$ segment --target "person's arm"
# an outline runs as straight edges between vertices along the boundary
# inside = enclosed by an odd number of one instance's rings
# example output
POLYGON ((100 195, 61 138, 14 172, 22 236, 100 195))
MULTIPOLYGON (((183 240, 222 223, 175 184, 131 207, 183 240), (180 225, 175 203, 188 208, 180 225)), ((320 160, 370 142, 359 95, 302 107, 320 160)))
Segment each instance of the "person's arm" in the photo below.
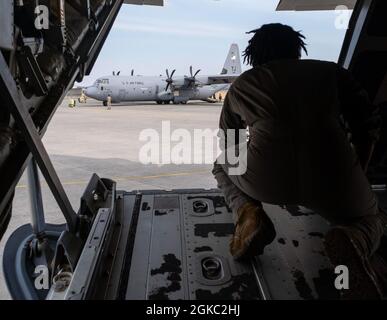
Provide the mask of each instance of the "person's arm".
POLYGON ((366 91, 353 77, 350 72, 342 68, 339 68, 339 96, 341 104, 341 110, 343 117, 349 128, 351 135, 351 141, 357 153, 361 166, 366 173, 372 156, 375 144, 379 137, 380 131, 382 124, 382 120, 379 113, 379 108, 372 103, 366 91))
MULTIPOLYGON (((227 204, 233 213, 236 220, 238 211, 246 202, 252 202, 253 200, 234 185, 223 168, 221 163, 220 165, 216 160, 212 172, 217 181, 217 185, 223 193, 227 204)), ((225 133, 220 135, 220 146, 227 147, 227 137, 226 133, 228 129, 233 129, 237 131, 240 129, 246 129, 245 125, 238 114, 233 109, 236 103, 234 94, 232 88, 231 88, 226 97, 222 110, 219 123, 219 129, 225 133)), ((220 151, 225 152, 225 149, 220 151)), ((239 140, 239 137, 235 138, 239 140)))
POLYGON ((235 130, 235 140, 232 145, 238 144, 239 140, 239 136, 238 134, 240 129, 246 129, 246 127, 237 111, 238 99, 234 92, 234 88, 231 87, 225 99, 221 113, 219 124, 219 129, 225 134, 220 134, 221 142, 221 146, 227 146, 227 130, 235 130))

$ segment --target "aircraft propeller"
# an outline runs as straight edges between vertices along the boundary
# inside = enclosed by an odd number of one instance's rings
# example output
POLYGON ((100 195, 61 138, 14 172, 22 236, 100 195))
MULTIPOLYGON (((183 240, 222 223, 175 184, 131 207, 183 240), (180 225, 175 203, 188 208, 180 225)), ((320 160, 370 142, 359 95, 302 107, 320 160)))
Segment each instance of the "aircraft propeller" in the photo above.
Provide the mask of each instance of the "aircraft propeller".
POLYGON ((167 85, 165 91, 168 91, 169 87, 173 84, 173 75, 175 74, 176 70, 173 70, 171 74, 169 74, 169 70, 167 68, 166 71, 167 79, 165 80, 167 83, 167 85))
POLYGON ((194 83, 192 84, 196 83, 197 79, 196 80, 197 75, 201 72, 201 69, 197 70, 194 75, 193 71, 193 67, 191 65, 190 67, 190 77, 187 77, 187 80, 192 83, 194 83))

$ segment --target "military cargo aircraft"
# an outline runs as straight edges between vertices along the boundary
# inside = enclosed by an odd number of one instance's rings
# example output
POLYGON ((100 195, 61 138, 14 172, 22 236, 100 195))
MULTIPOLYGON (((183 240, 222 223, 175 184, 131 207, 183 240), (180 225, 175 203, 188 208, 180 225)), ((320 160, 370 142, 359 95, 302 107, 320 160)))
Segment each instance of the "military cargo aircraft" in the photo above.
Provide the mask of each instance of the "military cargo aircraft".
POLYGON ((224 66, 220 75, 204 76, 199 76, 201 69, 194 73, 193 66, 190 67, 190 75, 186 76, 174 77, 176 70, 172 70, 171 74, 167 68, 166 72, 166 76, 121 76, 119 72, 111 76, 107 76, 97 79, 93 86, 85 88, 85 92, 86 96, 102 101, 106 107, 108 95, 114 103, 129 101, 155 101, 159 104, 168 104, 172 102, 175 104, 185 104, 190 100, 202 100, 208 102, 215 102, 211 97, 218 92, 228 89, 230 83, 242 73, 239 49, 237 44, 232 44, 226 59, 224 66))
MULTIPOLYGON (((96 299, 231 299, 335 299, 340 297, 333 284, 335 274, 323 251, 322 240, 329 223, 313 212, 297 206, 264 206, 278 227, 276 240, 261 256, 244 262, 235 261, 227 249, 233 229, 232 217, 219 190, 118 191, 114 180, 93 175, 81 198, 79 212, 74 211, 42 142, 42 138, 56 110, 74 83, 90 73, 123 3, 163 5, 163 0, 93 0, 23 1, 1 0, 0 8, 0 238, 4 234, 12 214, 12 201, 18 181, 27 167, 31 200, 31 223, 19 227, 8 239, 3 255, 3 269, 9 292, 14 299, 54 299, 73 300, 96 299), (43 204, 37 167, 38 166, 66 221, 66 225, 53 225, 45 222, 43 204), (51 13, 50 28, 39 30, 34 26, 36 4, 48 6, 51 13), (44 273, 48 276, 47 286, 38 287, 34 281, 44 273)), ((281 0, 278 10, 307 10, 332 9, 344 3, 354 9, 339 60, 340 64, 351 71, 359 82, 364 86, 375 103, 387 106, 387 2, 383 0, 281 0)), ((369 178, 378 197, 382 208, 386 209, 387 149, 387 132, 384 128, 369 173, 369 178)), ((385 106, 381 115, 387 120, 385 106)))

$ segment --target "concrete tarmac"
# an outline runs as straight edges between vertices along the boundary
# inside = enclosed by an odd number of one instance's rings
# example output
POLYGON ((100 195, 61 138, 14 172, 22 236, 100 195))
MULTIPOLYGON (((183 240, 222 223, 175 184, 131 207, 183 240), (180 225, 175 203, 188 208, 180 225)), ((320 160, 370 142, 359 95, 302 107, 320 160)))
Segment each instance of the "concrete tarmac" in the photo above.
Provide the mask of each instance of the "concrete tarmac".
MULTIPOLYGON (((138 103, 124 103, 117 105, 113 105, 111 111, 95 100, 90 100, 85 104, 79 104, 73 109, 68 107, 68 99, 65 99, 55 115, 44 138, 44 143, 72 204, 73 208, 77 211, 79 207, 79 200, 92 174, 96 173, 102 177, 110 178, 117 181, 118 189, 129 191, 134 190, 204 188, 215 188, 216 184, 211 173, 212 166, 208 160, 208 164, 168 164, 164 165, 144 164, 139 161, 139 152, 146 142, 139 140, 140 133, 145 129, 153 129, 161 133, 162 121, 170 121, 171 130, 178 129, 186 129, 192 136, 195 129, 209 130, 217 130, 222 103, 211 104, 203 102, 191 102, 186 105, 158 105, 154 102, 138 103)), ((26 175, 24 174, 17 187, 13 207, 13 216, 8 230, 0 245, 0 262, 2 267, 2 256, 5 243, 12 232, 22 225, 30 223, 30 208, 26 175)), ((42 180, 42 187, 45 211, 47 222, 61 224, 64 220, 46 184, 42 180)), ((1 269, 0 278, 0 299, 10 299, 1 269)), ((199 141, 193 140, 190 145, 197 145, 199 141)))

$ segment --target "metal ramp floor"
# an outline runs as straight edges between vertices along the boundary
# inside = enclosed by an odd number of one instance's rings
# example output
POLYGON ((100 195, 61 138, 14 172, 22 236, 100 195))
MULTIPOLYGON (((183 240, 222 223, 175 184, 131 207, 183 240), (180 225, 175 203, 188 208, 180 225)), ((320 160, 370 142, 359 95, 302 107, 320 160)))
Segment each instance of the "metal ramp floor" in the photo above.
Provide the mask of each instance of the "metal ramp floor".
POLYGON ((189 190, 169 191, 171 192, 150 191, 135 195, 128 193, 122 195, 126 214, 130 214, 131 222, 124 267, 121 274, 127 274, 127 282, 121 282, 121 298, 130 299, 169 300, 201 300, 224 299, 228 300, 275 299, 337 299, 338 293, 334 286, 334 275, 330 264, 325 255, 322 244, 323 236, 329 226, 324 219, 310 211, 294 206, 284 208, 265 204, 265 210, 273 220, 277 231, 277 238, 256 261, 236 262, 229 253, 228 244, 234 229, 232 215, 219 191, 189 190))

